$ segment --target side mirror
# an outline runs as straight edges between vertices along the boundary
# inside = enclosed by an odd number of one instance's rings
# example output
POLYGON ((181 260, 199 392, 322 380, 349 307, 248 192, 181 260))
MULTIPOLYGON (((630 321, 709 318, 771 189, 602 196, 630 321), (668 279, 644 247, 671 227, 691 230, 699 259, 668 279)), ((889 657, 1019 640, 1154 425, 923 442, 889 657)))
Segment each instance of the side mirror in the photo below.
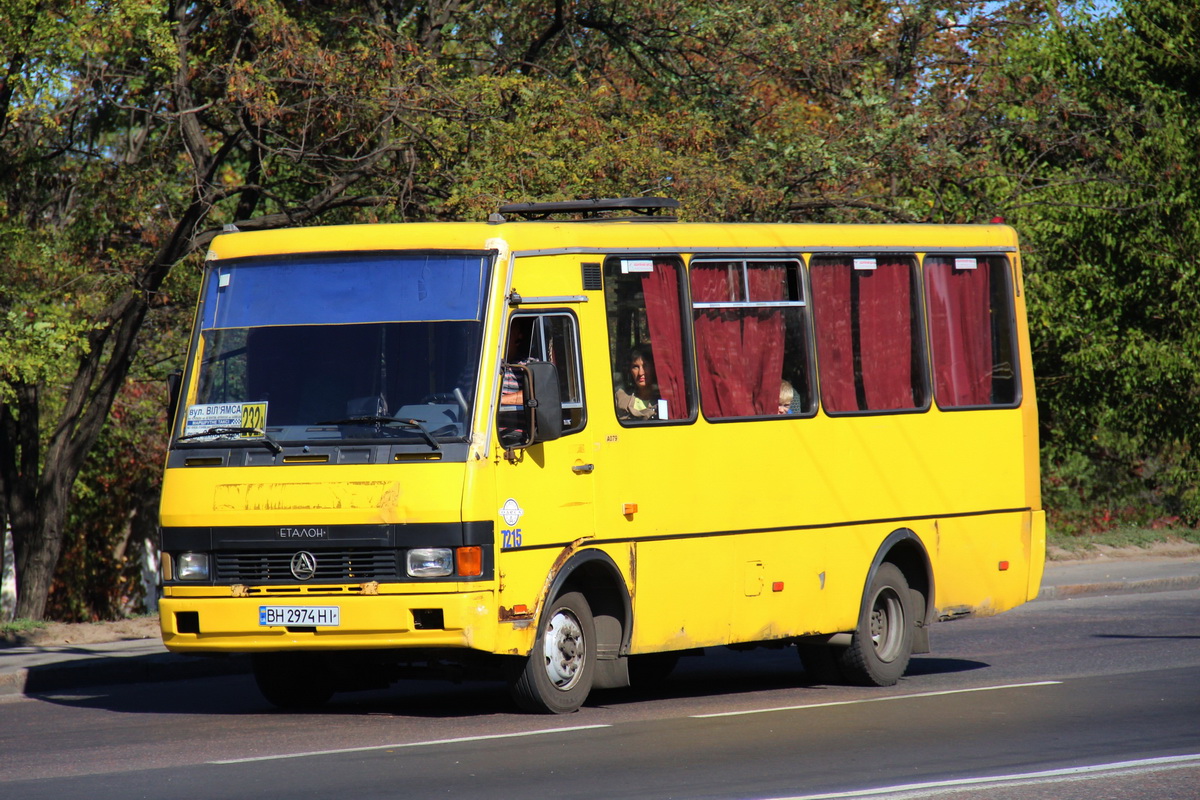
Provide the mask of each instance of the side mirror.
POLYGON ((182 373, 179 371, 173 371, 167 375, 168 398, 167 419, 168 432, 173 430, 179 402, 182 383, 182 373))
POLYGON ((556 367, 552 363, 539 361, 526 363, 527 384, 533 388, 526 400, 527 412, 531 412, 532 426, 532 443, 553 440, 562 437, 563 411, 556 367))
POLYGON ((523 364, 505 364, 504 369, 511 372, 519 387, 521 398, 520 405, 501 405, 498 420, 501 445, 508 449, 524 448, 540 442, 561 438, 562 432, 563 412, 556 367, 550 362, 532 361, 523 364))

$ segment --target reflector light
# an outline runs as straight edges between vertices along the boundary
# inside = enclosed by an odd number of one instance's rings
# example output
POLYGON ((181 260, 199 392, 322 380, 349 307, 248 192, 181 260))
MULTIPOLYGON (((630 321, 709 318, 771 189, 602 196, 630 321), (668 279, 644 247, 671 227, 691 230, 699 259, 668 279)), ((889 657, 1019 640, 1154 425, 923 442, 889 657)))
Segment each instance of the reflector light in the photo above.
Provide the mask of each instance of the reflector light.
POLYGON ((780 581, 777 581, 772 584, 772 592, 782 592, 784 589, 784 582, 780 581))
POLYGON ((1000 571, 1007 571, 1009 568, 1009 561, 1005 560, 1004 561, 1000 561, 998 566, 1000 571))
POLYGON ((623 507, 623 514, 627 516, 631 516, 637 513, 638 509, 638 505, 635 503, 625 503, 623 507))

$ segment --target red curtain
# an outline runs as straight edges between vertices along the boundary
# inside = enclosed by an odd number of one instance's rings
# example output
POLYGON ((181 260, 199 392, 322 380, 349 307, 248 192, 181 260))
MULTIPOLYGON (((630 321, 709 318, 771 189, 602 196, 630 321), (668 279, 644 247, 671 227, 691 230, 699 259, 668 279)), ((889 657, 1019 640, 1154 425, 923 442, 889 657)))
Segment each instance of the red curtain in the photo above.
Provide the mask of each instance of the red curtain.
POLYGON ((810 273, 815 317, 817 356, 819 368, 821 401, 827 412, 859 411, 856 395, 851 308, 851 266, 847 263, 813 263, 810 273))
POLYGON ((934 373, 935 398, 942 407, 985 405, 991 403, 992 341, 990 310, 990 262, 978 258, 976 269, 954 269, 954 262, 944 257, 927 261, 926 280, 929 307, 934 373))
MULTIPOLYGON (((695 319, 698 371, 702 406, 706 415, 712 418, 776 414, 782 377, 784 341, 784 317, 781 309, 696 309, 695 319)), ((741 262, 726 264, 696 264, 691 271, 692 302, 736 302, 748 299, 767 301, 786 299, 786 274, 783 266, 752 266, 749 270, 749 286, 743 289, 741 262)))
POLYGON ((642 285, 657 381, 661 398, 666 401, 668 418, 673 419, 685 418, 689 415, 684 375, 678 265, 671 260, 655 261, 653 272, 643 275, 642 285))
POLYGON ((822 403, 828 413, 906 409, 915 407, 913 392, 911 262, 878 263, 874 269, 855 270, 850 260, 814 260, 811 273, 822 403))
MULTIPOLYGON (((782 307, 749 312, 742 320, 742 355, 747 367, 746 379, 751 380, 754 415, 773 415, 778 413, 783 367, 785 321, 782 307)), ((787 299, 786 275, 784 266, 756 265, 748 270, 750 300, 760 302, 782 301, 787 299)))
POLYGON ((860 357, 863 394, 867 411, 914 408, 912 385, 912 324, 911 263, 879 263, 874 271, 858 270, 860 357))

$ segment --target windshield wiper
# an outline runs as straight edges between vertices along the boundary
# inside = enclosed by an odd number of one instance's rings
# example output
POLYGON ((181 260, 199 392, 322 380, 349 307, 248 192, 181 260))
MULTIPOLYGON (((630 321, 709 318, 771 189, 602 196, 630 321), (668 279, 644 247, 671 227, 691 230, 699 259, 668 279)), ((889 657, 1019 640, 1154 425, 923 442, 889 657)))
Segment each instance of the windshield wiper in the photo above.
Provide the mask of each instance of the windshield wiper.
POLYGON ((210 428, 204 431, 185 435, 177 437, 177 441, 181 441, 206 437, 218 436, 223 437, 237 435, 250 434, 257 438, 239 440, 257 444, 261 444, 274 454, 282 453, 282 447, 263 429, 251 427, 242 427, 222 426, 210 428))
POLYGON ((316 425, 340 425, 363 424, 374 425, 378 427, 387 424, 396 424, 417 430, 434 451, 440 452, 441 448, 437 440, 425 425, 423 420, 395 418, 386 416, 364 415, 320 422, 316 425))

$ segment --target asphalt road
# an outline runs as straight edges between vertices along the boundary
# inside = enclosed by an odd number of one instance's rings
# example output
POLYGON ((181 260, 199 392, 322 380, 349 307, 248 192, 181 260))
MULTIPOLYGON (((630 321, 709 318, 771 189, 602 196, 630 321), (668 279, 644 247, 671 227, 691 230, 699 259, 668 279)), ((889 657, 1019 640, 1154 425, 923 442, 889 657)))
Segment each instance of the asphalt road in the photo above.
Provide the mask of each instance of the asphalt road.
POLYGON ((492 684, 411 683, 385 693, 341 695, 321 714, 273 713, 245 676, 105 688, 83 694, 20 698, 0 704, 0 798, 316 798, 737 798, 894 797, 1167 800, 1200 797, 1200 590, 1036 602, 1000 617, 943 623, 933 628, 934 655, 917 657, 901 685, 884 690, 809 685, 792 650, 737 653, 721 649, 684 662, 660 692, 599 692, 584 710, 562 718, 513 714, 502 687, 492 684))

